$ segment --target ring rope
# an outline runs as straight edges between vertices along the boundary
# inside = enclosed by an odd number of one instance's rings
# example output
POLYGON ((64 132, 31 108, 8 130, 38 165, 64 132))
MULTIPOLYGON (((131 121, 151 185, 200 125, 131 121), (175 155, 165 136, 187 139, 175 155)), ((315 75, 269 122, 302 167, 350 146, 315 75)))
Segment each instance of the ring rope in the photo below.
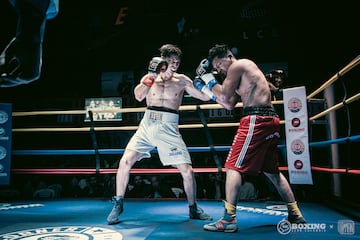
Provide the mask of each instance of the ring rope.
POLYGON ((334 75, 327 81, 316 90, 312 93, 307 96, 307 99, 313 98, 315 96, 330 85, 340 77, 338 76, 342 76, 360 63, 360 55, 357 56, 357 57, 353 59, 353 60, 337 73, 334 75))
MULTIPOLYGON (((21 168, 12 169, 12 172, 16 174, 96 174, 113 174, 117 172, 117 169, 102 169, 98 167, 95 169, 46 169, 19 169, 21 168)), ((95 154, 95 150, 13 150, 13 155, 88 155, 95 154)), ((356 142, 360 141, 360 135, 349 137, 341 138, 334 140, 315 142, 308 144, 313 147, 322 147, 331 144, 343 144, 351 142, 356 142)), ((336 173, 347 174, 360 174, 360 170, 344 168, 330 168, 311 166, 311 170, 319 172, 336 173)), ((145 174, 160 173, 179 173, 178 169, 174 168, 154 169, 149 169, 135 168, 131 169, 131 173, 145 174)), ((194 168, 194 172, 199 173, 213 173, 226 172, 225 168, 194 168)), ((98 149, 99 154, 124 154, 124 149, 98 149)), ((210 147, 188 147, 188 152, 208 152, 213 149, 210 147)), ((215 146, 212 148, 218 151, 228 151, 231 146, 215 146)), ((287 171, 289 167, 283 166, 278 168, 282 171, 287 171)), ((151 153, 157 153, 156 148, 151 153)))
MULTIPOLYGON (((330 85, 340 77, 349 71, 360 63, 360 54, 358 56, 331 78, 312 93, 307 96, 308 101, 315 96, 323 90, 330 85)), ((16 117, 23 116, 44 115, 63 114, 79 115, 86 114, 87 110, 60 110, 55 111, 39 111, 17 112, 12 112, 12 116, 16 117)), ((203 104, 199 105, 186 105, 180 106, 179 111, 189 110, 195 110, 199 108, 202 109, 217 109, 224 108, 219 104, 203 104)), ((145 111, 147 107, 142 107, 138 108, 126 108, 110 110, 101 110, 99 109, 91 111, 98 113, 105 112, 109 112, 109 111, 122 113, 141 112, 145 111)), ((244 105, 240 102, 235 105, 236 108, 242 107, 244 105)), ((281 104, 284 102, 282 101, 272 101, 273 104, 281 104)))
MULTIPOLYGON (((87 110, 64 110, 56 111, 58 110, 54 110, 52 111, 39 111, 17 112, 13 112, 12 115, 14 117, 26 116, 41 115, 51 115, 55 114, 74 115, 83 115, 87 113, 87 110)), ((146 110, 146 107, 139 107, 137 108, 132 108, 110 109, 97 109, 91 110, 95 113, 110 112, 124 113, 143 112, 146 110)), ((197 110, 198 108, 203 109, 219 109, 224 108, 219 104, 202 104, 200 105, 184 105, 180 106, 179 110, 182 111, 197 110)), ((243 105, 242 103, 238 103, 235 107, 242 107, 243 105)))
MULTIPOLYGON (((13 132, 60 132, 58 131, 66 132, 64 131, 71 132, 79 132, 90 131, 90 127, 64 128, 51 128, 48 127, 44 128, 23 128, 13 129, 13 132)), ((131 130, 135 130, 139 127, 137 126, 122 126, 118 127, 94 127, 94 130, 101 131, 107 131, 112 130, 110 131, 131 130)), ((211 123, 207 125, 209 126, 207 127, 236 127, 240 124, 238 123, 211 123)), ((178 127, 184 129, 195 128, 201 128, 205 127, 201 124, 182 124, 178 127)))
POLYGON ((353 96, 347 99, 343 102, 337 104, 331 107, 330 107, 322 112, 309 118, 310 121, 312 121, 325 115, 331 111, 339 109, 347 104, 348 104, 354 101, 359 99, 360 97, 360 93, 358 93, 353 96))
MULTIPOLYGON (((75 169, 58 169, 60 168, 52 169, 32 169, 12 169, 12 173, 19 174, 42 174, 46 175, 51 174, 51 175, 55 174, 59 175, 68 174, 93 174, 97 173, 102 174, 113 174, 117 173, 118 169, 98 169, 98 171, 95 169, 88 169, 90 168, 82 169, 81 168, 75 169)), ((179 173, 179 170, 177 168, 153 169, 145 168, 147 169, 139 168, 134 168, 130 170, 131 173, 144 174, 166 174, 179 173)), ((352 174, 356 175, 360 174, 360 170, 354 169, 336 168, 338 169, 319 167, 311 166, 312 171, 331 173, 352 174)), ((218 173, 219 169, 217 168, 193 168, 195 173, 218 173)), ((287 171, 289 167, 279 167, 279 171, 287 171)), ((227 170, 224 168, 222 168, 222 172, 225 172, 227 170)))
MULTIPOLYGON (((72 132, 79 132, 90 131, 91 127, 80 127, 73 128, 69 127, 63 128, 46 127, 44 128, 15 128, 11 130, 14 132, 57 132, 61 131, 72 132)), ((13 116, 22 116, 39 115, 62 114, 85 114, 87 110, 72 110, 68 111, 47 111, 25 112, 13 112, 13 116)), ((343 102, 333 106, 314 116, 308 119, 312 121, 325 115, 331 111, 336 110, 345 105, 359 99, 360 97, 360 93, 358 93, 343 102)), ((196 110, 197 108, 204 109, 214 109, 221 108, 221 104, 205 104, 201 105, 185 105, 180 107, 181 110, 196 110)), ((136 130, 139 126, 122 126, 118 127, 94 127, 94 130, 99 131, 115 131, 132 130, 136 130)), ((116 112, 136 112, 145 111, 147 108, 122 108, 124 109, 110 110, 95 110, 92 112, 107 112, 111 111, 116 112)), ((239 123, 209 123, 206 127, 238 127, 239 123)), ((196 128, 204 128, 203 124, 180 124, 179 128, 183 129, 196 128)), ((242 107, 242 103, 238 103, 235 107, 242 107)), ((284 124, 286 120, 281 120, 279 124, 284 124)), ((283 103, 283 101, 273 101, 279 103, 283 103)))
MULTIPOLYGON (((87 149, 79 150, 81 149, 73 150, 59 150, 45 149, 43 150, 12 150, 12 155, 24 156, 25 155, 91 155, 95 154, 95 149, 87 149)), ((309 147, 323 147, 332 144, 345 144, 351 142, 360 142, 360 134, 355 136, 340 138, 333 140, 320 141, 316 142, 309 143, 309 147)), ((124 149, 99 149, 99 154, 106 155, 111 155, 122 154, 124 153, 124 149)), ((188 151, 191 153, 195 153, 210 152, 212 148, 208 147, 187 147, 188 151)), ((214 150, 220 152, 225 152, 230 150, 231 146, 214 146, 214 150)), ((156 148, 150 152, 153 153, 157 153, 156 148)), ((285 145, 278 145, 279 148, 285 147, 285 145)))
MULTIPOLYGON (((38 115, 52 115, 56 114, 61 115, 59 114, 68 115, 83 115, 87 113, 87 110, 50 110, 46 111, 37 111, 17 112, 13 112, 12 115, 14 117, 33 116, 38 115)), ((211 104, 189 105, 184 105, 180 106, 179 111, 189 111, 193 110, 194 111, 198 109, 198 108, 206 110, 213 109, 223 109, 223 107, 219 104, 217 104, 213 103, 215 104, 211 104)), ((97 113, 107 112, 126 113, 143 112, 147 109, 144 107, 139 107, 135 108, 131 108, 111 109, 104 109, 106 110, 98 109, 93 109, 92 112, 97 113)), ((277 101, 272 101, 273 104, 283 104, 283 100, 279 100, 277 101)), ((235 105, 235 108, 240 108, 244 105, 240 102, 235 105)))
MULTIPOLYGON (((84 169, 81 168, 77 169, 12 169, 12 172, 19 174, 75 174, 116 173, 118 169, 84 169)), ((13 155, 66 155, 77 155, 95 154, 95 149, 91 150, 12 150, 13 155)), ((342 76, 360 63, 360 54, 358 56, 315 91, 306 97, 309 101, 312 98, 342 76)), ((86 114, 87 110, 67 110, 65 111, 42 111, 20 112, 13 112, 12 116, 16 117, 23 116, 41 115, 64 114, 86 114)), ((81 128, 39 128, 13 129, 14 132, 51 131, 90 131, 90 127, 83 127, 81 128)), ((337 144, 348 143, 352 141, 360 141, 360 136, 348 136, 348 137, 334 140, 310 143, 309 145, 313 147, 318 147, 330 144, 337 144)), ((353 174, 360 174, 360 170, 345 168, 329 168, 312 166, 311 169, 315 171, 332 173, 353 174)), ((360 93, 345 100, 341 103, 337 104, 318 114, 308 119, 314 120, 325 115, 330 112, 338 109, 346 104, 350 103, 360 98, 360 93)), ((222 109, 223 107, 219 104, 204 104, 200 105, 184 105, 179 107, 179 111, 205 109, 222 109)), ((166 169, 131 169, 131 173, 179 173, 177 168, 166 169)), ((137 112, 143 112, 147 109, 144 107, 140 108, 125 108, 114 110, 93 110, 93 112, 120 112, 124 113, 137 112)), ((93 130, 136 130, 139 126, 124 126, 122 127, 94 127, 93 130)), ((123 154, 124 149, 98 149, 98 154, 123 154)), ((209 123, 207 127, 237 127, 240 123, 209 123)), ((201 152, 210 151, 210 147, 189 147, 189 152, 201 152)), ((194 172, 218 172, 219 168, 194 168, 194 172)), ((186 124, 178 126, 180 128, 203 128, 202 124, 186 124)), ((231 148, 228 146, 213 146, 218 151, 227 151, 231 148)), ((272 104, 283 104, 283 101, 273 101, 272 104)), ((242 103, 237 103, 235 108, 243 107, 242 103)), ((289 169, 285 166, 280 168, 281 171, 289 169)), ((222 167, 220 171, 226 171, 222 167)), ((282 124, 286 121, 282 120, 282 124)))
MULTIPOLYGON (((60 132, 58 131, 77 132, 90 131, 91 127, 80 127, 73 128, 69 127, 65 128, 59 128, 48 127, 44 128, 15 128, 11 130, 14 132, 60 132)), ((13 116, 24 116, 39 115, 62 114, 85 114, 87 110, 72 110, 68 111, 53 111, 19 112, 13 112, 13 116)), ((360 97, 360 92, 344 101, 333 106, 314 116, 308 119, 312 121, 325 115, 331 111, 336 110, 345 105, 359 99, 360 97)), ((185 105, 180 107, 181 110, 196 110, 197 108, 204 109, 216 109, 222 106, 219 104, 205 104, 201 105, 185 105)), ((94 130, 101 131, 111 131, 136 130, 139 126, 121 126, 119 127, 94 127, 94 130)), ((110 110, 95 110, 92 112, 107 112, 111 111, 116 112, 136 112, 145 111, 147 108, 122 108, 124 109, 110 110)), ((209 123, 206 127, 237 127, 240 123, 209 123)), ((194 128, 204 128, 203 124, 180 124, 179 128, 185 129, 194 128)), ((238 103, 235 107, 242 107, 242 103, 238 103)), ((286 120, 281 120, 279 124, 284 124, 286 120)), ((279 103, 284 101, 273 101, 279 103)))

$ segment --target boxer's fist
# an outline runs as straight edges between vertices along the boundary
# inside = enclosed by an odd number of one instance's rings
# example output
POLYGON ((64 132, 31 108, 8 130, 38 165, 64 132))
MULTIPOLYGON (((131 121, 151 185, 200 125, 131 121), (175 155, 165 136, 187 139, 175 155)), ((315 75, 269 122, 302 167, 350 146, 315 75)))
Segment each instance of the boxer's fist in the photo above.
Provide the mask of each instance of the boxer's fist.
POLYGON ((212 67, 211 62, 207 59, 203 59, 200 63, 196 70, 196 74, 203 80, 210 90, 211 90, 214 85, 218 83, 216 79, 212 73, 212 67))
POLYGON ((142 80, 142 84, 143 84, 148 87, 151 87, 153 84, 155 80, 155 77, 151 74, 147 74, 142 80))
POLYGON ((211 62, 207 59, 203 59, 200 63, 196 70, 196 74, 201 77, 203 75, 206 73, 210 73, 212 69, 212 67, 211 62))
POLYGON ((205 83, 199 76, 196 76, 194 80, 193 79, 193 84, 195 88, 201 91, 202 91, 206 84, 205 83))
POLYGON ((211 100, 216 101, 216 97, 215 96, 211 91, 203 80, 198 76, 197 75, 193 81, 193 84, 195 88, 207 95, 211 100))
POLYGON ((163 58, 159 57, 155 57, 149 62, 148 71, 151 73, 155 74, 159 74, 161 72, 165 72, 167 70, 168 64, 163 58))

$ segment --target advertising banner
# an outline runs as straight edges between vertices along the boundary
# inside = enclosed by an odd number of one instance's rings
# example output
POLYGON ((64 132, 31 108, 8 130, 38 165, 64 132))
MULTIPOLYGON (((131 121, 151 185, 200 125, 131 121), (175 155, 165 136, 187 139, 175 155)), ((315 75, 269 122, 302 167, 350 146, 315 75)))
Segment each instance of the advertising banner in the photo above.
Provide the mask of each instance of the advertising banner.
POLYGON ((12 105, 8 103, 0 103, 0 185, 8 185, 10 182, 11 162, 12 132, 12 105))
POLYGON ((305 86, 300 86, 302 87, 288 88, 283 90, 284 106, 285 125, 286 143, 287 153, 288 169, 290 181, 291 184, 313 184, 310 159, 308 137, 308 116, 306 95, 305 86))

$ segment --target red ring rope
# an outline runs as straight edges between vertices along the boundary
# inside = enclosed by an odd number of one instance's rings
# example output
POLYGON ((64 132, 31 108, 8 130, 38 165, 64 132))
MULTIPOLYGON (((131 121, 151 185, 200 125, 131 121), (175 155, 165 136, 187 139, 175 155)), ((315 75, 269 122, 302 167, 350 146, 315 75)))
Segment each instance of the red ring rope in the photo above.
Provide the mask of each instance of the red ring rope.
MULTIPOLYGON (((12 172, 16 174, 96 174, 96 169, 85 169, 81 168, 77 169, 47 169, 43 168, 39 169, 30 168, 28 169, 12 169, 12 172)), ((360 174, 360 170, 354 169, 339 169, 341 168, 333 169, 335 168, 316 167, 312 166, 311 168, 313 171, 331 173, 354 174, 360 174)), ((142 174, 168 173, 179 173, 178 169, 174 168, 156 169, 152 169, 146 168, 148 169, 131 169, 131 173, 142 174)), ((214 173, 218 172, 218 168, 194 168, 194 173, 214 173)), ((113 174, 117 172, 117 169, 99 169, 99 174, 113 174)), ((280 171, 284 171, 288 170, 288 167, 279 167, 280 171)), ((227 170, 223 167, 222 172, 224 172, 227 170)))

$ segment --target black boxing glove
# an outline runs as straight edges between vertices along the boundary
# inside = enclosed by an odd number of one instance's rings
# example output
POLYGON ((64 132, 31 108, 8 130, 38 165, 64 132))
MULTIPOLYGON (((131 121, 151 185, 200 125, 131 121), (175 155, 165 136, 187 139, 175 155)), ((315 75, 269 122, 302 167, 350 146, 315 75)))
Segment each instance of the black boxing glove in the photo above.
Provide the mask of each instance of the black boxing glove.
POLYGON ((163 58, 159 57, 155 57, 150 60, 148 67, 148 74, 143 78, 141 82, 145 85, 149 87, 151 87, 153 84, 157 76, 160 72, 165 72, 167 69, 168 65, 166 61, 163 58))
POLYGON ((207 59, 203 59, 200 63, 196 70, 196 74, 201 77, 203 75, 206 73, 210 73, 212 69, 212 67, 211 62, 207 59))
POLYGON ((158 74, 161 72, 165 72, 167 70, 168 64, 163 58, 159 57, 155 57, 149 62, 148 71, 149 73, 153 73, 157 75, 158 74))

